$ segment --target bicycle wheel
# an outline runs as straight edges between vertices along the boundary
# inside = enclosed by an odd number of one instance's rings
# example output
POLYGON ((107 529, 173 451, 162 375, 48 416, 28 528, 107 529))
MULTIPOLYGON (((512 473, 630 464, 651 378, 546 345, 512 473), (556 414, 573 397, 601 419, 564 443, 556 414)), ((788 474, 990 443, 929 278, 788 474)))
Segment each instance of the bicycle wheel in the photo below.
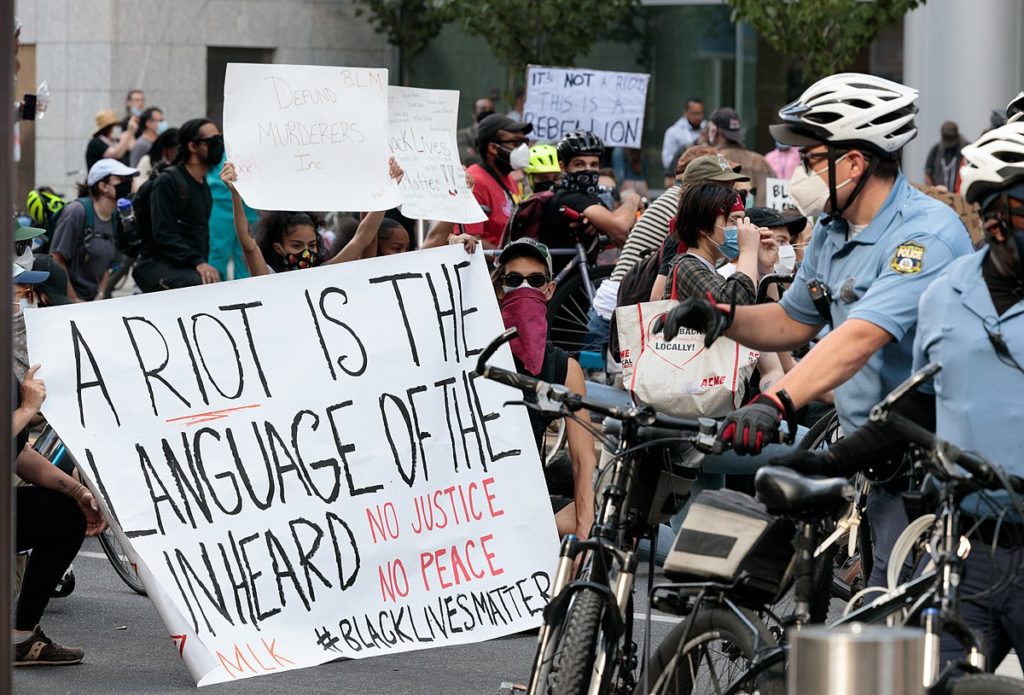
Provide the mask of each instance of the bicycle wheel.
POLYGON ((605 601, 601 594, 589 589, 582 589, 576 595, 563 626, 563 639, 554 672, 553 692, 559 695, 584 695, 589 689, 597 652, 600 647, 598 640, 605 607, 605 601))
MULTIPOLYGON (((582 274, 576 271, 557 287, 548 306, 549 338, 556 345, 571 353, 578 353, 585 344, 588 333, 589 313, 591 302, 583 283, 582 274)), ((589 277, 595 290, 612 272, 613 266, 588 266, 589 277)))
POLYGON ((987 673, 966 675, 953 681, 942 693, 931 693, 931 695, 1024 695, 1024 681, 1012 678, 987 673))
POLYGON ((843 435, 837 413, 834 409, 816 421, 798 443, 797 448, 807 450, 817 450, 826 448, 840 439, 843 435))
MULTIPOLYGON (((777 645, 768 630, 757 616, 744 609, 744 616, 750 625, 729 609, 717 607, 700 607, 693 619, 686 642, 682 643, 685 621, 677 625, 662 642, 651 659, 648 681, 651 693, 657 695, 699 695, 724 692, 730 687, 736 687, 730 692, 766 695, 783 695, 785 686, 784 667, 782 660, 758 673, 749 673, 754 657, 777 645)), ((637 691, 643 690, 643 677, 637 691)))
POLYGON ((111 529, 107 527, 98 537, 101 546, 119 578, 130 588, 140 595, 146 596, 146 590, 135 568, 111 529))
MULTIPOLYGON (((814 573, 812 581, 812 596, 809 610, 811 623, 819 624, 827 622, 832 599, 833 578, 836 570, 836 559, 839 548, 834 544, 825 549, 819 557, 815 559, 814 573)), ((795 586, 791 586, 786 593, 764 612, 769 630, 776 641, 783 642, 788 618, 792 616, 795 610, 795 586)))

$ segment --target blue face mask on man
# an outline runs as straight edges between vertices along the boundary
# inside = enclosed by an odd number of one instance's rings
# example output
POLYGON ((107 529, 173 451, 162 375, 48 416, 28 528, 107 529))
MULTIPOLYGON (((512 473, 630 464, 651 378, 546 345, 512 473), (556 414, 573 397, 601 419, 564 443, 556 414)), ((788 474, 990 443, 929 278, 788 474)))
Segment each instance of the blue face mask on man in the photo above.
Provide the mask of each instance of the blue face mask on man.
POLYGON ((740 252, 738 242, 738 230, 737 226, 733 225, 726 227, 715 226, 723 230, 724 236, 724 241, 716 244, 719 251, 728 261, 733 261, 738 257, 740 252))

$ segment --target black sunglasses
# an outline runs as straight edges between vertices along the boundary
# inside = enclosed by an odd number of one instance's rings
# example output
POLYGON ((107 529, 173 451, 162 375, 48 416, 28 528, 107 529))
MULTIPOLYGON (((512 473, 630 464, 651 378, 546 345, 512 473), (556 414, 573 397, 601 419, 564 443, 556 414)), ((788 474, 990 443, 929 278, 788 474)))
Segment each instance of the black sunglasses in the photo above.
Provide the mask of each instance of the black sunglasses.
POLYGON ((503 140, 497 140, 496 143, 503 145, 512 145, 516 147, 526 144, 528 144, 529 140, 522 138, 517 139, 503 140))
POLYGON ((512 288, 517 288, 521 286, 524 280, 528 283, 530 287, 539 289, 549 283, 550 279, 548 275, 543 273, 535 273, 525 276, 521 274, 512 272, 504 274, 501 279, 504 286, 512 288))
POLYGON ((205 143, 208 145, 217 142, 223 142, 223 137, 222 133, 217 135, 211 136, 204 138, 198 138, 194 141, 197 143, 205 143))

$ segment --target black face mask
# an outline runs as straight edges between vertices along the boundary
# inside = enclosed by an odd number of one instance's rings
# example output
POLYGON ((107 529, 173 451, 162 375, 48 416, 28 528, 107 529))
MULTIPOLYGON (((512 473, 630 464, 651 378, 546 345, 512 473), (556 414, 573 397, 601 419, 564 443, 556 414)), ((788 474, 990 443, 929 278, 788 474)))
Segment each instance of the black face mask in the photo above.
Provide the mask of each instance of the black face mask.
POLYGON ((544 181, 536 182, 533 186, 533 192, 538 193, 551 190, 555 187, 557 182, 553 180, 548 180, 544 181))
POLYGON ((115 185, 115 199, 127 198, 131 195, 133 184, 130 179, 126 179, 115 185))
POLYGON ((217 135, 206 140, 207 146, 207 154, 204 162, 209 166, 213 167, 220 163, 224 156, 225 150, 223 136, 217 135))
POLYGON ((503 175, 507 176, 512 170, 511 162, 510 161, 511 151, 505 148, 500 145, 496 145, 497 149, 495 160, 495 168, 503 175))

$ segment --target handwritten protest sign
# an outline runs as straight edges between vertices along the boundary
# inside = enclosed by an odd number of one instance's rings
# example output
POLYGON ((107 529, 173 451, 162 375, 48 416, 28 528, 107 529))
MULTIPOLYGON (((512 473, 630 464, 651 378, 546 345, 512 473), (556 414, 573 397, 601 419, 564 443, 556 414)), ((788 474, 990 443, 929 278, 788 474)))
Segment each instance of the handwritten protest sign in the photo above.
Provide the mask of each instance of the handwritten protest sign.
POLYGON ((796 207, 788 193, 788 189, 789 181, 786 179, 774 178, 766 178, 766 204, 768 208, 779 211, 789 208, 796 207))
POLYGON ((546 141, 555 141, 571 130, 583 129, 596 133, 608 147, 640 148, 649 75, 645 74, 537 66, 528 66, 524 120, 534 125, 531 137, 546 141))
POLYGON ((224 88, 224 136, 229 159, 236 165, 238 190, 247 204, 257 209, 319 211, 346 210, 384 210, 395 206, 402 200, 397 187, 388 177, 388 73, 387 69, 231 63, 227 67, 224 88))
POLYGON ((403 196, 402 213, 408 218, 470 223, 484 221, 487 217, 466 184, 456 145, 456 133, 459 92, 450 90, 433 90, 391 86, 389 90, 390 150, 404 170, 401 188, 403 196))
MULTIPOLYGON (((49 389, 43 412, 77 459, 129 550, 175 645, 199 686, 318 664, 340 657, 356 658, 494 638, 539 624, 557 557, 557 535, 526 410, 502 405, 517 393, 472 374, 476 355, 503 327, 481 253, 468 258, 460 246, 168 292, 26 312, 29 349, 49 389)), ((512 369, 511 353, 504 348, 496 362, 512 369)))

